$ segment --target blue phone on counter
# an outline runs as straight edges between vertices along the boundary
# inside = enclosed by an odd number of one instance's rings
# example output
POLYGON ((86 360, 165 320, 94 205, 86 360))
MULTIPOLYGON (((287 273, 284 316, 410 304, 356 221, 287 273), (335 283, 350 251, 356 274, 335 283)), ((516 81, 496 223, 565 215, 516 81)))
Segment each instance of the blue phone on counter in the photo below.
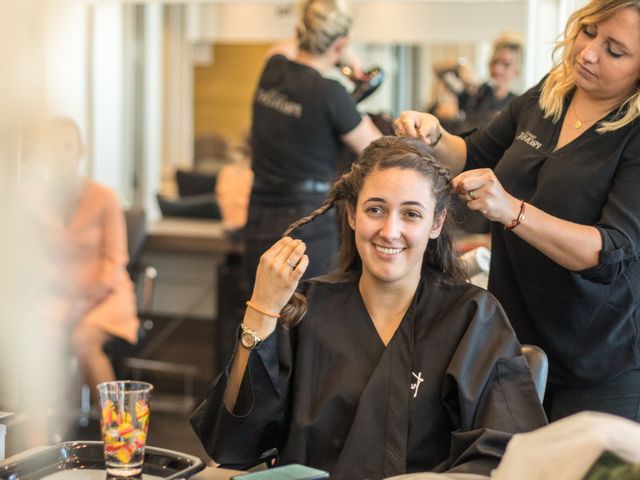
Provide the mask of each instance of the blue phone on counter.
POLYGON ((238 475, 231 477, 231 480, 304 480, 329 479, 329 473, 321 470, 298 464, 291 464, 289 465, 277 467, 262 471, 238 475))

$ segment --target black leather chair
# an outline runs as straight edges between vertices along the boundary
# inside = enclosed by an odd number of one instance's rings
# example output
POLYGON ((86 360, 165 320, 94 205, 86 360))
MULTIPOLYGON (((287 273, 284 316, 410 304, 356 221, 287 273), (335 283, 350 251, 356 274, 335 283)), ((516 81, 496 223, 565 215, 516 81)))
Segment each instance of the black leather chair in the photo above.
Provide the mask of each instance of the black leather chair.
POLYGON ((158 193, 156 196, 157 202, 163 217, 179 217, 200 218, 220 220, 221 216, 220 208, 213 193, 212 193, 175 198, 166 196, 158 193))
POLYGON ((534 345, 528 345, 526 344, 522 346, 521 352, 528 364, 531 371, 536 391, 541 402, 543 402, 548 374, 548 360, 544 351, 540 348, 534 345))
POLYGON ((178 169, 175 174, 175 178, 178 189, 178 197, 171 197, 157 193, 156 197, 163 217, 185 217, 198 218, 221 219, 221 212, 214 194, 217 176, 214 174, 196 171, 190 171, 178 169))
POLYGON ((104 350, 112 361, 117 378, 124 378, 127 374, 125 362, 128 357, 135 356, 141 348, 142 342, 154 325, 148 317, 151 312, 153 300, 154 286, 157 273, 156 268, 142 264, 142 255, 146 238, 146 214, 142 208, 132 208, 124 211, 127 231, 127 242, 129 258, 127 270, 134 285, 138 315, 141 323, 138 333, 138 342, 135 346, 122 339, 117 338, 112 340, 105 345, 104 350))
POLYGON ((147 316, 150 312, 152 307, 155 282, 157 272, 155 268, 151 266, 142 264, 142 256, 146 239, 146 215, 144 209, 140 208, 132 208, 125 211, 129 260, 127 266, 127 270, 133 283, 136 288, 136 294, 138 314, 142 317, 147 316))

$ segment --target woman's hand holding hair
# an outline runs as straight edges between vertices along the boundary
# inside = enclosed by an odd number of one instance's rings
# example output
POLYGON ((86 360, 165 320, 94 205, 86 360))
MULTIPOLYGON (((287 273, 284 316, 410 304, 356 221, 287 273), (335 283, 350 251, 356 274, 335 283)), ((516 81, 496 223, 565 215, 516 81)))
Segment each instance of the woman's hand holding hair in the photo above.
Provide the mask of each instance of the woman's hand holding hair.
MULTIPOLYGON (((261 256, 258 267, 252 296, 244 315, 243 326, 253 331, 264 341, 276 328, 277 319, 281 311, 291 298, 297 286, 309 263, 308 257, 304 254, 306 247, 302 241, 293 239, 289 237, 283 237, 261 256)), ((234 412, 236 402, 244 374, 248 364, 250 351, 245 348, 237 348, 233 359, 224 400, 225 405, 229 412, 234 412)))
POLYGON ((308 256, 304 254, 306 247, 302 241, 288 237, 283 237, 261 256, 257 271, 253 292, 250 303, 254 308, 248 308, 245 318, 245 326, 254 330, 264 338, 275 329, 277 317, 293 295, 309 263, 308 256), (259 311, 272 313, 274 315, 267 315, 259 311))
POLYGON ((476 169, 463 172, 452 180, 452 188, 466 204, 469 209, 479 211, 489 220, 498 222, 506 226, 511 225, 514 219, 518 217, 522 201, 507 193, 491 169, 476 169))

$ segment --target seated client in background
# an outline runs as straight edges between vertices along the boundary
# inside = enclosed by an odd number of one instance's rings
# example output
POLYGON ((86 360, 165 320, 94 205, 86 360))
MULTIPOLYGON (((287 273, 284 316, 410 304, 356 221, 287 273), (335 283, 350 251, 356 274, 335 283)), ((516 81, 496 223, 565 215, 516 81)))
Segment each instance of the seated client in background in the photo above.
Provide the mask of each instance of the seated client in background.
POLYGON ((64 339, 70 335, 72 350, 78 359, 80 369, 86 383, 93 387, 98 383, 115 379, 113 367, 101 347, 115 336, 136 344, 139 323, 136 312, 134 290, 126 269, 128 259, 125 218, 114 192, 79 173, 79 167, 84 151, 79 129, 71 119, 55 118, 47 122, 41 157, 44 162, 47 179, 34 204, 37 234, 46 245, 44 274, 48 289, 43 307, 44 313, 64 339))
POLYGON ((447 207, 451 197, 450 172, 433 159, 430 148, 419 140, 405 137, 384 137, 373 142, 350 171, 334 183, 320 209, 290 226, 287 233, 338 206, 343 228, 337 268, 332 274, 298 283, 309 263, 304 242, 285 236, 262 255, 232 362, 214 383, 206 398, 190 419, 210 456, 222 464, 244 467, 257 463, 266 451, 277 449, 279 464, 300 463, 329 471, 333 479, 378 478, 415 471, 445 471, 489 473, 497 464, 512 433, 532 430, 546 423, 526 362, 520 354, 520 346, 501 307, 488 292, 466 283, 452 245, 447 207))

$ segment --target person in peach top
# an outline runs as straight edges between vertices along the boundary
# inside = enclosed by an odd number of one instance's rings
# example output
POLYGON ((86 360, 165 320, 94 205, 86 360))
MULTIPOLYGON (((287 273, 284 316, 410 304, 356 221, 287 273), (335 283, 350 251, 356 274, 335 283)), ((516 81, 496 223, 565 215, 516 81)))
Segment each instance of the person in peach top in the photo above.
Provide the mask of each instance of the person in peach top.
POLYGON ((136 312, 134 288, 126 270, 128 259, 125 219, 115 193, 108 188, 78 173, 80 162, 85 154, 79 129, 71 119, 55 118, 47 123, 45 142, 46 187, 39 193, 44 196, 37 203, 36 215, 38 234, 46 245, 44 274, 49 286, 45 311, 49 320, 62 327, 64 334, 70 333, 70 346, 78 361, 84 380, 92 387, 101 382, 115 380, 115 374, 110 361, 103 351, 103 346, 114 337, 119 337, 133 344, 137 342, 139 323, 136 312))

